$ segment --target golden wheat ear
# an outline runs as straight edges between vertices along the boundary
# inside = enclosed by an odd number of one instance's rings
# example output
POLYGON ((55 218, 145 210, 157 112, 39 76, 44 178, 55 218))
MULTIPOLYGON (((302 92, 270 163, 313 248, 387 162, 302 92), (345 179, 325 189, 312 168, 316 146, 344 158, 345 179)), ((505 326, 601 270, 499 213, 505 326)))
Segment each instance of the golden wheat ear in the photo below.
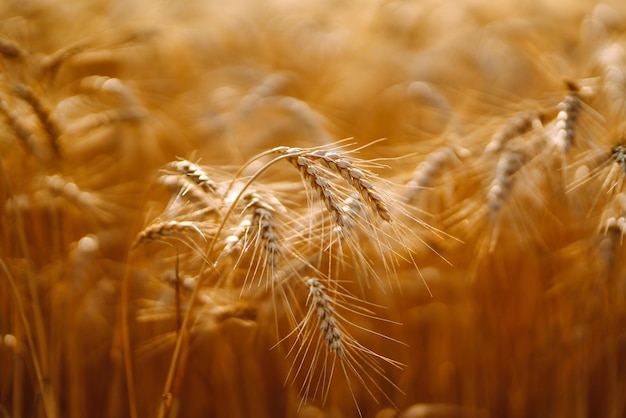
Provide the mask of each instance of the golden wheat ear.
POLYGON ((286 380, 300 386, 301 406, 311 401, 326 403, 332 395, 332 388, 340 382, 348 387, 357 411, 361 414, 357 393, 365 392, 378 403, 381 397, 393 404, 390 395, 382 388, 390 386, 401 392, 392 382, 387 374, 392 369, 403 369, 402 363, 386 357, 366 347, 353 336, 353 332, 382 338, 395 343, 400 343, 364 325, 363 320, 372 321, 381 321, 387 325, 397 324, 377 317, 369 308, 374 307, 362 299, 353 296, 339 285, 336 280, 325 277, 298 276, 289 280, 290 285, 304 288, 306 292, 306 307, 302 318, 288 335, 283 338, 283 343, 291 345, 286 355, 293 359, 286 380))
POLYGON ((50 107, 29 87, 23 84, 16 84, 13 89, 16 95, 26 102, 30 106, 37 117, 48 137, 49 143, 55 157, 61 157, 61 147, 59 142, 62 132, 61 127, 52 114, 50 107))
POLYGON ((146 243, 160 240, 164 240, 169 237, 178 240, 183 240, 183 239, 187 233, 194 232, 198 234, 202 239, 206 239, 198 223, 189 221, 181 221, 170 220, 155 223, 147 227, 139 233, 132 246, 134 248, 146 243))

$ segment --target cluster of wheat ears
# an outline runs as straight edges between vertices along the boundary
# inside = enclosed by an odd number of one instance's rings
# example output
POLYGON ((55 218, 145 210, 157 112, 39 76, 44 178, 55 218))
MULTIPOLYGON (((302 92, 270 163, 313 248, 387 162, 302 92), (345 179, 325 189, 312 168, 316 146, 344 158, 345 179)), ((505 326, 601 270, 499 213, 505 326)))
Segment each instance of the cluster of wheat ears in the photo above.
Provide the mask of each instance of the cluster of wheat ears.
POLYGON ((6 0, 0 9, 0 417, 380 417, 626 417, 626 111, 626 7, 587 1, 493 2, 374 0, 359 2, 150 1, 6 0))

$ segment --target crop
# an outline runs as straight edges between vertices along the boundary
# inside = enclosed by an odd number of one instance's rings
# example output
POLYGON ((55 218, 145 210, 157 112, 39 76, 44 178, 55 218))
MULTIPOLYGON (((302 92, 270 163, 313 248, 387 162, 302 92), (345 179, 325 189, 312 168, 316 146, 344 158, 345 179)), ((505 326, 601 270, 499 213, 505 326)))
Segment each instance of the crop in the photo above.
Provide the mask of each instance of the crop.
POLYGON ((380 417, 624 417, 626 413, 626 270, 623 265, 626 224, 626 9, 620 3, 408 1, 316 2, 192 1, 187 2, 37 0, 3 2, 0 12, 0 413, 1 417, 380 417))

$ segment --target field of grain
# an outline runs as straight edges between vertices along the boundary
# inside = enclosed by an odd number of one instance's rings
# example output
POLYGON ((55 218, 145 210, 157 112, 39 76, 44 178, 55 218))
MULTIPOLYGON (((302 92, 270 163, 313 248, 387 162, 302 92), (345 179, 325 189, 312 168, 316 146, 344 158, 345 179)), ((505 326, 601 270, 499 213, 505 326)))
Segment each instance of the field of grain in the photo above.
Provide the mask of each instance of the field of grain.
POLYGON ((0 3, 0 418, 314 417, 437 418, 466 417, 626 418, 626 22, 626 7, 619 2, 565 1, 320 0, 188 0, 6 0, 0 3))

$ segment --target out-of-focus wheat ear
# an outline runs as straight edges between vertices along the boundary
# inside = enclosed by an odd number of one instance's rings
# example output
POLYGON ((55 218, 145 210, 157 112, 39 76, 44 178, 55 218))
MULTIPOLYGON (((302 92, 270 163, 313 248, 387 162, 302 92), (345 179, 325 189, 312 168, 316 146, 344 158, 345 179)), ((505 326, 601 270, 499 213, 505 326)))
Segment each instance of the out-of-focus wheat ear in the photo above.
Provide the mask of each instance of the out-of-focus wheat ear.
POLYGON ((253 109, 259 105, 262 100, 277 95, 287 86, 290 81, 290 79, 288 75, 284 73, 279 73, 272 73, 267 76, 247 94, 242 99, 239 104, 237 111, 239 118, 243 118, 248 117, 253 109))
POLYGON ((290 96, 285 96, 277 98, 276 105, 280 108, 288 112, 300 126, 314 138, 317 143, 325 144, 331 142, 331 136, 323 126, 321 119, 321 115, 315 112, 307 102, 290 96))
POLYGON ((190 221, 179 221, 171 220, 169 221, 158 222, 149 226, 138 234, 131 248, 135 248, 143 244, 171 237, 182 236, 190 232, 196 232, 202 239, 206 239, 198 223, 190 221))
POLYGON ((30 54, 25 50, 15 41, 0 37, 0 54, 6 58, 11 59, 22 59, 30 54))
POLYGON ((19 118, 10 108, 9 104, 4 99, 0 91, 0 112, 4 117, 11 130, 23 146, 26 151, 42 162, 49 161, 51 156, 49 150, 44 149, 37 138, 25 125, 19 118))
MULTIPOLYGON (((626 75, 625 70, 622 65, 610 64, 604 68, 602 76, 602 89, 608 103, 608 108, 611 116, 619 120, 623 120, 626 115, 626 75)), ((622 48, 620 45, 620 51, 622 48)))
POLYGON ((73 135, 78 135, 99 128, 116 124, 116 123, 139 122, 144 119, 148 114, 147 110, 137 107, 126 109, 112 109, 94 113, 90 113, 72 124, 67 128, 67 133, 73 135))
POLYGON ((604 228, 606 233, 613 231, 617 231, 621 236, 620 242, 623 242, 624 235, 626 235, 626 216, 620 216, 618 217, 609 217, 606 222, 604 228))
POLYGON ((611 153, 613 159, 622 171, 622 175, 626 178, 626 146, 623 144, 617 144, 612 148, 611 153))
POLYGON ((90 76, 81 80, 80 86, 82 91, 93 93, 107 94, 117 98, 125 108, 131 108, 140 107, 140 103, 132 89, 127 86, 124 82, 118 78, 103 76, 90 76))
POLYGON ((68 60, 84 51, 86 47, 86 41, 78 41, 59 49, 51 54, 41 57, 39 63, 39 69, 42 74, 53 78, 57 73, 60 67, 68 61, 68 60))
POLYGON ((491 137, 484 150, 485 153, 500 152, 510 140, 519 137, 532 130, 539 130, 543 129, 543 120, 545 117, 542 112, 530 110, 532 111, 523 111, 516 114, 508 120, 506 124, 496 131, 491 137))
POLYGON ((523 166, 528 158, 525 152, 519 148, 514 148, 502 154, 498 161, 494 178, 490 184, 487 194, 487 204, 490 216, 494 218, 500 211, 510 193, 513 186, 514 176, 523 166))
POLYGON ((78 208, 84 210, 88 213, 94 215, 100 222, 110 223, 114 222, 115 218, 114 214, 107 210, 107 206, 110 208, 115 208, 114 202, 107 202, 95 192, 83 190, 70 178, 56 174, 54 175, 38 177, 34 182, 39 185, 53 196, 60 196, 78 208))
POLYGON ((62 132, 59 125, 53 116, 49 108, 31 88, 23 84, 16 84, 13 89, 16 94, 27 103, 28 103, 35 113, 48 137, 51 148, 56 158, 61 157, 61 150, 59 140, 62 132))
POLYGON ((431 187, 444 170, 450 166, 458 163, 470 156, 471 152, 464 148, 453 146, 441 147, 427 155, 426 159, 417 166, 406 186, 407 191, 404 195, 405 202, 410 203, 423 191, 431 187))
POLYGON ((564 98, 557 106, 558 113, 556 119, 555 130, 556 130, 553 141, 558 150, 564 155, 569 151, 575 140, 576 136, 576 124, 580 114, 582 103, 579 86, 574 81, 566 80, 566 84, 568 91, 564 98))

